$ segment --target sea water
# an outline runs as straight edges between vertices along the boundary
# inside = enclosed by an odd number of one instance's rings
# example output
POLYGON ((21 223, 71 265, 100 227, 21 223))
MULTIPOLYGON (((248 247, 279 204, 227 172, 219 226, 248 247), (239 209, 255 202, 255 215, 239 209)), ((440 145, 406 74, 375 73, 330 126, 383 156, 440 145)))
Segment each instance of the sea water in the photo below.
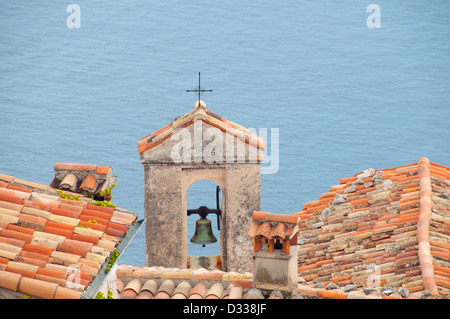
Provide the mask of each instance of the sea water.
MULTIPOLYGON (((113 204, 144 216, 144 192, 143 169, 137 149, 137 141, 191 110, 198 97, 185 91, 198 85, 198 71, 202 74, 202 87, 214 90, 201 96, 209 109, 232 121, 256 130, 267 129, 267 155, 278 147, 279 162, 274 174, 261 174, 261 210, 288 214, 301 210, 305 202, 316 200, 341 178, 351 176, 368 168, 381 169, 415 163, 422 155, 439 164, 449 166, 450 30, 449 24, 450 2, 446 1, 276 1, 108 1, 66 1, 0 1, 0 173, 44 184, 52 182, 54 164, 59 161, 112 166, 119 183, 113 192, 113 204), (271 140, 271 129, 279 129, 279 139, 271 140)), ((199 180, 188 189, 188 208, 204 205, 215 208, 215 182, 199 180)), ((141 265, 145 263, 145 238, 142 229, 120 259, 121 264, 141 265)), ((205 247, 188 243, 188 255, 219 255, 219 243, 205 247)), ((188 218, 188 239, 193 235, 196 215, 188 218)), ((212 215, 213 231, 218 239, 219 233, 212 215)))

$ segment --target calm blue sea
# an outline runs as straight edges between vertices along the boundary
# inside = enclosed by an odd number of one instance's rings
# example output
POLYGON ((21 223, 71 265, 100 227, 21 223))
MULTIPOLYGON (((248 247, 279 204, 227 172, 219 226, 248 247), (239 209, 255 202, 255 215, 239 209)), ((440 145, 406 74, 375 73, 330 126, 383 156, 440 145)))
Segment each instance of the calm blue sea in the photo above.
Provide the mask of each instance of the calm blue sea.
MULTIPOLYGON (((250 128, 268 128, 268 155, 271 151, 270 129, 279 128, 279 168, 277 174, 262 174, 261 209, 275 213, 291 213, 301 210, 305 202, 316 200, 342 177, 351 176, 368 168, 380 169, 415 163, 422 155, 439 164, 449 166, 450 118, 450 2, 433 0, 421 1, 250 1, 106 1, 0 1, 0 173, 49 185, 53 177, 53 165, 59 161, 111 165, 118 181, 113 201, 120 207, 135 211, 143 218, 143 170, 137 149, 137 140, 166 125, 175 117, 193 109, 197 97, 184 91, 196 87, 198 72, 202 72, 202 87, 214 90, 202 97, 210 109, 230 120, 250 128), (365 10, 373 2, 379 6, 381 28, 369 28, 366 21, 371 13, 365 10), (80 28, 68 28, 66 20, 72 12, 65 11, 72 2, 80 7, 80 28)), ((188 191, 190 209, 202 205, 215 206, 215 182, 198 181, 188 191)), ((140 231, 119 262, 134 265, 144 265, 144 232, 140 231)), ((207 247, 189 245, 188 255, 218 254, 218 244, 207 247)), ((193 234, 196 216, 189 219, 189 233, 193 234)))

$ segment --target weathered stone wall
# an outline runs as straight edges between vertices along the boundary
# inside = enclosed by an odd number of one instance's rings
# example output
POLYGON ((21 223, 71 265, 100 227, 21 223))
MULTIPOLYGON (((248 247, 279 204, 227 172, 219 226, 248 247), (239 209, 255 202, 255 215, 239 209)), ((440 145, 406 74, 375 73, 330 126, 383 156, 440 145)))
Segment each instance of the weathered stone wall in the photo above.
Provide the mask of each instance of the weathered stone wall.
POLYGON ((146 227, 145 231, 146 245, 146 264, 167 267, 184 267, 187 261, 186 257, 187 245, 187 223, 186 210, 184 209, 181 179, 181 167, 170 165, 144 165, 145 187, 145 207, 146 227))
POLYGON ((298 250, 297 246, 291 246, 290 255, 286 255, 280 250, 276 250, 272 253, 269 253, 267 248, 255 253, 255 257, 254 278, 253 282, 256 287, 261 284, 269 284, 285 286, 297 286, 298 275, 297 268, 297 260, 298 256, 297 251, 298 250))
POLYGON ((209 164, 236 163, 258 163, 262 155, 260 150, 237 138, 231 134, 228 134, 213 126, 202 121, 196 121, 195 123, 185 128, 180 128, 162 142, 149 150, 141 154, 141 162, 158 164, 165 163, 191 163, 200 164, 204 163, 209 164))
POLYGON ((252 219, 253 212, 260 210, 260 168, 259 164, 227 164, 226 179, 226 190, 224 191, 226 198, 226 212, 223 222, 225 225, 221 234, 221 238, 224 247, 223 256, 223 264, 225 267, 224 271, 235 271, 239 272, 252 271, 253 267, 252 262, 252 253, 253 249, 252 240, 248 235, 252 219))
POLYGON ((222 164, 204 164, 144 164, 145 184, 146 244, 146 261, 147 265, 185 268, 187 261, 187 204, 186 191, 193 182, 202 179, 209 179, 215 181, 221 186, 223 193, 221 209, 222 209, 221 232, 220 236, 222 263, 223 271, 252 271, 252 244, 248 232, 253 211, 260 209, 260 164, 244 164, 240 163, 222 164))

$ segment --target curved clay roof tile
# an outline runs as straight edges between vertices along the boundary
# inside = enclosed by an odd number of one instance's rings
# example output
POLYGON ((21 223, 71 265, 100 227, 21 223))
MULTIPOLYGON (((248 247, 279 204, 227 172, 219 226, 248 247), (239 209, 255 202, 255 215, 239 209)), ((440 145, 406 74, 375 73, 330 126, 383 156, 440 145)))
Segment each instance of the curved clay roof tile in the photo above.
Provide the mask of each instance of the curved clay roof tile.
POLYGON ((96 169, 97 167, 97 165, 88 164, 68 163, 61 162, 57 162, 54 167, 54 170, 75 170, 92 171, 96 169))
POLYGON ((78 178, 72 173, 68 174, 67 174, 61 182, 59 186, 60 189, 62 189, 66 188, 72 190, 70 191, 75 191, 75 188, 78 181, 78 178))
POLYGON ((89 174, 90 175, 87 175, 80 186, 80 190, 85 190, 91 193, 94 193, 97 187, 97 180, 93 175, 89 174))

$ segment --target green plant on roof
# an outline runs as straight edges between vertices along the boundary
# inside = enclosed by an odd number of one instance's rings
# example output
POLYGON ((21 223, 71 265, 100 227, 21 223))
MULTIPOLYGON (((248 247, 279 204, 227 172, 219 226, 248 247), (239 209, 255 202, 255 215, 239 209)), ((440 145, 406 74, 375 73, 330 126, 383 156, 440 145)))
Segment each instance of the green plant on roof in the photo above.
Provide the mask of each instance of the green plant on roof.
POLYGON ((103 191, 100 192, 99 195, 104 196, 106 194, 110 195, 112 193, 112 189, 117 185, 117 180, 111 187, 107 188, 103 191))
POLYGON ((104 294, 103 294, 100 290, 97 294, 95 298, 95 299, 114 299, 113 296, 113 292, 109 290, 108 289, 107 297, 105 298, 104 294))
POLYGON ((81 196, 70 195, 65 193, 65 192, 61 190, 57 190, 58 193, 61 198, 74 200, 81 201, 81 196))
POLYGON ((108 273, 120 255, 120 252, 116 249, 114 249, 114 250, 110 257, 108 262, 108 266, 105 270, 105 273, 108 273))
POLYGON ((75 227, 90 229, 92 229, 90 226, 78 225, 75 227))
POLYGON ((116 249, 114 249, 114 250, 110 257, 109 256, 108 266, 105 270, 106 275, 110 270, 111 268, 114 264, 120 255, 120 252, 116 249))
POLYGON ((106 200, 102 200, 104 201, 94 201, 89 203, 89 204, 98 206, 109 207, 116 207, 116 205, 106 200))
POLYGON ((105 298, 102 292, 100 290, 95 297, 95 299, 105 299, 105 298))

